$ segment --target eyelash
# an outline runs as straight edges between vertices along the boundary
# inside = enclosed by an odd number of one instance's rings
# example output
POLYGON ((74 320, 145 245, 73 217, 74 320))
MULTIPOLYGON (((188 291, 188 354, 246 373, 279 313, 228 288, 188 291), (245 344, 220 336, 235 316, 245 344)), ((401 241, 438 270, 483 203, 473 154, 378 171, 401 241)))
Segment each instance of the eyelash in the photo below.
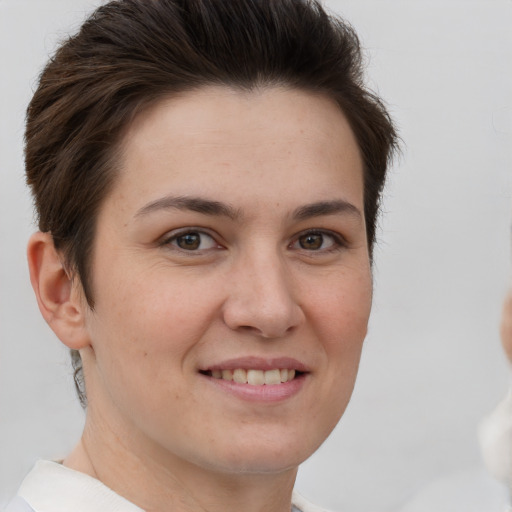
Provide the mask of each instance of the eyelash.
MULTIPOLYGON (((158 246, 165 247, 171 247, 176 250, 184 253, 193 254, 193 253, 200 254, 215 248, 223 248, 216 240, 215 237, 202 229, 198 228, 187 228, 176 232, 173 232, 161 240, 158 246), (199 235, 199 244, 204 243, 201 239, 205 236, 210 239, 215 247, 208 247, 204 249, 194 248, 188 249, 178 246, 176 241, 181 238, 185 238, 188 235, 199 235)), ((321 229, 311 229, 298 233, 287 247, 293 249, 296 244, 300 244, 301 239, 309 236, 314 237, 318 236, 322 237, 321 244, 325 243, 325 238, 330 238, 332 241, 331 247, 325 248, 309 249, 300 246, 296 248, 307 253, 332 253, 346 248, 348 245, 344 237, 337 233, 329 230, 321 229)))
POLYGON ((188 228, 175 232, 173 232, 169 235, 162 239, 158 246, 165 247, 171 246, 178 251, 186 253, 200 253, 211 249, 214 247, 203 249, 187 249, 180 247, 176 244, 172 243, 175 242, 180 238, 184 238, 188 235, 199 235, 199 243, 205 242, 200 239, 205 236, 212 240, 212 245, 216 245, 217 247, 221 247, 219 243, 214 239, 216 238, 202 229, 196 228, 188 228))
POLYGON ((324 242, 326 237, 330 238, 332 241, 332 246, 324 249, 320 248, 315 250, 307 249, 302 247, 300 249, 309 253, 330 253, 345 249, 348 245, 344 237, 337 233, 329 230, 321 229, 311 229, 302 232, 297 235, 289 246, 290 248, 295 244, 300 243, 300 240, 308 236, 319 236, 323 237, 322 243, 324 242))

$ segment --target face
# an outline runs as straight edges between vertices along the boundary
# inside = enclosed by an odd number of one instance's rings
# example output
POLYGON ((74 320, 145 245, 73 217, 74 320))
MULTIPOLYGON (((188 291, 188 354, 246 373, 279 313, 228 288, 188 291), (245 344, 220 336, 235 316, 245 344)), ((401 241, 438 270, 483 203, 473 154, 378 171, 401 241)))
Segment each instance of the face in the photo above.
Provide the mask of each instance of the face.
POLYGON ((83 351, 91 415, 129 437, 132 450, 158 457, 166 464, 187 464, 221 472, 277 472, 296 467, 324 441, 343 413, 352 392, 371 305, 371 278, 364 218, 362 164, 355 139, 343 114, 328 98, 303 92, 276 88, 247 93, 221 88, 207 88, 164 101, 137 117, 124 139, 120 176, 99 214, 92 265, 95 306, 85 321, 91 347, 83 351))

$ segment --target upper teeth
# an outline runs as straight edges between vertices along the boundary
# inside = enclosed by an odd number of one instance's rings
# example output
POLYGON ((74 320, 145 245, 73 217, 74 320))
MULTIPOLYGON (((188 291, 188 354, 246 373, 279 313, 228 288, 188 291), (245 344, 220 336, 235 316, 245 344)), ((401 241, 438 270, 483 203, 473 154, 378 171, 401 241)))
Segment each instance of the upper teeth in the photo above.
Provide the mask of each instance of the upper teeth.
POLYGON ((258 386, 265 385, 273 385, 291 381, 295 376, 295 369, 274 369, 265 371, 254 369, 236 369, 234 370, 212 370, 211 375, 215 378, 258 386))

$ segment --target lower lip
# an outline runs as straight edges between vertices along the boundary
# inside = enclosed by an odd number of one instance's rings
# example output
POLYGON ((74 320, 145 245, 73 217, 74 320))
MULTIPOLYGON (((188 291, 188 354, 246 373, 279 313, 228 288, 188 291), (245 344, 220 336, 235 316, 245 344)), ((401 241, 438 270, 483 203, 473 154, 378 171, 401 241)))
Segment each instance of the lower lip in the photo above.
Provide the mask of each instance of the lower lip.
POLYGON ((219 379, 207 376, 203 376, 209 382, 222 391, 230 394, 247 401, 265 403, 263 402, 272 403, 283 401, 288 399, 299 393, 305 383, 307 376, 306 374, 301 374, 292 380, 284 383, 273 385, 262 385, 258 386, 219 379))

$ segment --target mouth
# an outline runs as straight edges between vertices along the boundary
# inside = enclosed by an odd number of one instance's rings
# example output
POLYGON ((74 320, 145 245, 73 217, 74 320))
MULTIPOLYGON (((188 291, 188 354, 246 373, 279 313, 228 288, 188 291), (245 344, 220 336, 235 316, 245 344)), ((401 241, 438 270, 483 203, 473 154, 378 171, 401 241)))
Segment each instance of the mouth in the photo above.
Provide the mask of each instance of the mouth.
POLYGON ((208 377, 215 379, 234 382, 238 384, 247 384, 253 386, 264 386, 285 384, 301 377, 304 373, 296 369, 280 368, 265 370, 246 368, 237 368, 233 369, 225 369, 201 370, 200 373, 208 377))
POLYGON ((199 374, 216 389, 227 395, 231 395, 245 402, 270 405, 282 402, 292 398, 307 386, 312 369, 299 360, 289 357, 281 357, 269 358, 249 356, 231 359, 198 368, 199 374))

